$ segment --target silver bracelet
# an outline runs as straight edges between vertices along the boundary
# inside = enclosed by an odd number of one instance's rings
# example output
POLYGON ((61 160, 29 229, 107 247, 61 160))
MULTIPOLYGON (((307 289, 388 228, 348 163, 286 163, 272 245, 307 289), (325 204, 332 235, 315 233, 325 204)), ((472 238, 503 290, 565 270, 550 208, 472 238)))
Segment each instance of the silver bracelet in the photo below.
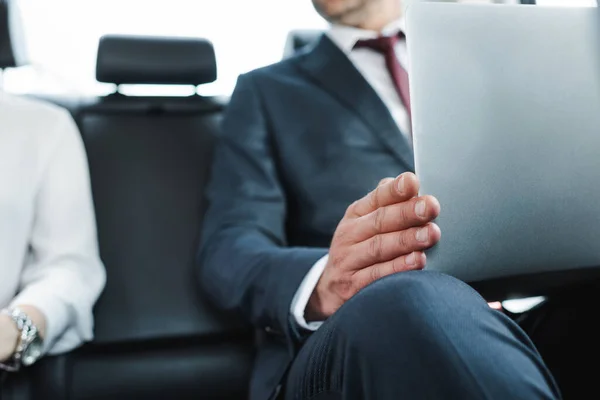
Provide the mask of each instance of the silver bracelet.
POLYGON ((15 351, 10 359, 4 363, 0 363, 0 369, 10 372, 16 372, 23 366, 29 366, 39 359, 42 354, 43 346, 43 342, 35 325, 28 315, 17 307, 1 310, 1 313, 9 316, 14 321, 19 332, 20 333, 15 351))

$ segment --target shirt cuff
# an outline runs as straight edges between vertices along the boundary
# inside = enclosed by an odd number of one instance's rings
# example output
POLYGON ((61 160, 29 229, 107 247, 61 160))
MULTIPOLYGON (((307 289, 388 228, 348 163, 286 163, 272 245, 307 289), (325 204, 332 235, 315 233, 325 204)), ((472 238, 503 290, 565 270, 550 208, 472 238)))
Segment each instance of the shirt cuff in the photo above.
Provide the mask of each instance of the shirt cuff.
POLYGON ((291 305, 291 313, 296 324, 303 329, 311 331, 315 331, 322 325, 323 321, 315 321, 308 323, 305 318, 305 310, 309 300, 321 276, 328 261, 328 253, 314 264, 304 278, 294 296, 291 305))
POLYGON ((43 354, 47 353, 66 330, 69 323, 69 317, 68 306, 59 299, 51 295, 45 295, 42 293, 38 293, 34 290, 26 290, 15 297, 11 303, 11 307, 22 305, 32 306, 37 308, 45 318, 46 328, 44 343, 43 354))

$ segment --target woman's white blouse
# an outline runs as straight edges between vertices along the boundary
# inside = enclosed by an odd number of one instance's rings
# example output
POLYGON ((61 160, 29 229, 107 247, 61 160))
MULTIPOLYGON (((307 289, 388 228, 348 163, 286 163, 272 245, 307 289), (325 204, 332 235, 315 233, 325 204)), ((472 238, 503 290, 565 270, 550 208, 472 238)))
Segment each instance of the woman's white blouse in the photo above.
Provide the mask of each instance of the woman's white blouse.
POLYGON ((96 226, 86 155, 78 129, 67 111, 52 105, 0 92, 0 308, 12 305, 31 305, 40 309, 47 319, 46 351, 53 354, 67 351, 92 338, 93 330, 92 308, 104 286, 105 272, 98 253, 96 226))

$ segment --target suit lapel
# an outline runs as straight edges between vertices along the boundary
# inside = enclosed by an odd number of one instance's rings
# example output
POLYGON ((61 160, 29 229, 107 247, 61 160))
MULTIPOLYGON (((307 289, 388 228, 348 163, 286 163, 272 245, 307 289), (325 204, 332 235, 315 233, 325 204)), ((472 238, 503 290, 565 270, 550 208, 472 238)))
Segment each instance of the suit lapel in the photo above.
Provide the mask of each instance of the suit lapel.
POLYGON ((305 72, 321 87, 326 90, 351 111, 360 117, 379 139, 387 149, 393 153, 409 170, 414 170, 414 161, 412 148, 405 137, 400 131, 389 111, 378 95, 346 56, 327 36, 323 35, 314 48, 303 56, 297 59, 300 67, 305 72))

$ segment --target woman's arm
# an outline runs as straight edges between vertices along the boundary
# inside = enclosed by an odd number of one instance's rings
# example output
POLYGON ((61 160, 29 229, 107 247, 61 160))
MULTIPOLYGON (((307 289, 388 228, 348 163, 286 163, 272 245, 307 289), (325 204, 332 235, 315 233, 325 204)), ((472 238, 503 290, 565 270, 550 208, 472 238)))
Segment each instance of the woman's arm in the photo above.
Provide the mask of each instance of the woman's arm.
MULTIPOLYGON (((92 338, 93 327, 92 308, 105 283, 105 272, 98 253, 96 227, 86 155, 78 129, 66 111, 59 109, 54 123, 49 128, 57 139, 41 176, 35 202, 35 215, 31 234, 29 257, 23 270, 19 292, 11 304, 26 312, 36 325, 44 339, 44 350, 53 353, 66 352, 92 338)), ((0 358, 1 350, 6 344, 0 343, 0 358)), ((11 344, 14 351, 14 340, 11 344)))

